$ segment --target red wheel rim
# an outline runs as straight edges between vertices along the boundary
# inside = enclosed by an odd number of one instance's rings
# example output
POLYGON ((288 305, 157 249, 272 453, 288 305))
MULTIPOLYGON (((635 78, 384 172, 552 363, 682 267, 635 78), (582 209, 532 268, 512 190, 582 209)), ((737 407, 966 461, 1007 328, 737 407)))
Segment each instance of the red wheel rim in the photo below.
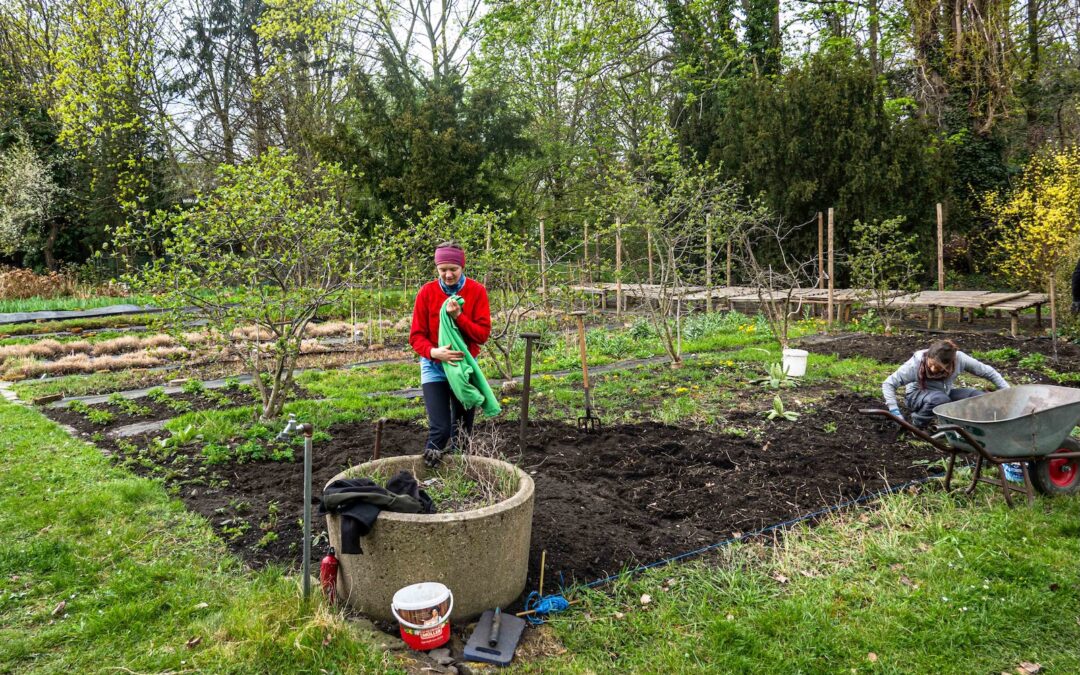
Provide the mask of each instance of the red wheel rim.
MULTIPOLYGON (((1051 482, 1058 487, 1068 487, 1074 483, 1080 473, 1080 463, 1075 459, 1060 458, 1062 459, 1049 459, 1049 477, 1051 482)), ((1067 452, 1068 448, 1061 448, 1056 452, 1067 452)))

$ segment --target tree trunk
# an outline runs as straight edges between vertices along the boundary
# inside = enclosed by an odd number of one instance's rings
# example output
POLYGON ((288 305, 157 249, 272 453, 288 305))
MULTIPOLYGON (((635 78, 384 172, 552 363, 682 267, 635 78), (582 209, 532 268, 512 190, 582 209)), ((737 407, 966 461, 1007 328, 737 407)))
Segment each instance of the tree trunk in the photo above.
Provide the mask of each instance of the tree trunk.
POLYGON ((1038 144, 1040 135, 1037 127, 1039 116, 1039 109, 1040 97, 1038 89, 1038 77, 1040 66, 1040 51, 1038 35, 1039 8, 1038 0, 1027 0, 1027 36, 1028 58, 1027 70, 1025 74, 1024 99, 1029 147, 1033 148, 1038 144))
POLYGON ((50 272, 54 272, 59 269, 59 265, 55 255, 55 246, 58 236, 60 227, 59 222, 56 218, 49 219, 49 231, 43 247, 43 253, 47 267, 50 272))

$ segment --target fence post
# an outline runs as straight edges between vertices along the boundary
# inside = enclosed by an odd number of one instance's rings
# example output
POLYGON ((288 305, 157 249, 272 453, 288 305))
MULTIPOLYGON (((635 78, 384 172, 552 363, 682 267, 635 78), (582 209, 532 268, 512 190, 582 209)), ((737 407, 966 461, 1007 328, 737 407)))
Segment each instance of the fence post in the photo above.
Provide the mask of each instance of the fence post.
POLYGON ((541 294, 544 306, 548 307, 547 271, 546 260, 545 235, 545 222, 542 216, 539 220, 540 244, 540 260, 541 282, 541 294))
POLYGON ((712 312, 712 289, 713 291, 712 278, 713 261, 712 250, 712 235, 710 213, 705 213, 706 233, 706 312, 712 312))
POLYGON ((622 276, 621 272, 622 266, 622 249, 621 226, 621 220, 616 217, 616 311, 617 317, 621 319, 621 315, 623 307, 623 299, 622 276))
POLYGON ((652 241, 651 229, 648 227, 646 231, 647 235, 647 246, 648 268, 648 277, 650 286, 654 284, 654 268, 653 264, 652 241))
POLYGON ((818 228, 818 288, 823 290, 825 281, 824 258, 824 233, 823 216, 822 212, 817 212, 818 228))
POLYGON ((936 205, 937 225, 937 255, 938 277, 938 283, 939 291, 944 291, 944 285, 943 248, 943 214, 942 205, 939 201, 936 205))
POLYGON ((828 315, 827 320, 827 331, 831 331, 834 308, 834 209, 831 206, 828 210, 828 269, 827 276, 828 290, 827 311, 828 315))

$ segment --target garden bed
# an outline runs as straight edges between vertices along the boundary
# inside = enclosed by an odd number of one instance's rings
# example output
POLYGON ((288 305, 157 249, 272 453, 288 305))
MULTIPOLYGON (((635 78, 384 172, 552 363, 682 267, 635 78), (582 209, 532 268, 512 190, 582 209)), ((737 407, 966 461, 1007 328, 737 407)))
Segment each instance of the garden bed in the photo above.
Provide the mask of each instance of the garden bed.
MULTIPOLYGON (((857 408, 875 405, 874 399, 841 394, 795 422, 763 423, 757 415, 745 414, 746 435, 719 434, 653 424, 614 427, 589 436, 564 423, 533 424, 524 453, 517 452, 516 425, 499 423, 496 428, 508 446, 510 458, 534 477, 537 489, 529 579, 538 578, 541 551, 548 550, 548 580, 586 581, 694 549, 925 475, 925 466, 916 462, 935 458, 929 450, 895 439, 895 430, 856 414, 857 408)), ((207 517, 237 553, 253 565, 280 563, 295 567, 300 562, 302 487, 301 452, 290 462, 226 463, 202 473, 199 450, 182 448, 156 458, 158 465, 170 467, 166 481, 191 509, 207 517)), ((314 444, 314 494, 338 471, 370 459, 374 435, 373 424, 332 427, 330 440, 314 444)), ((383 434, 383 456, 419 453, 427 431, 419 425, 389 422, 383 434)), ((323 521, 315 520, 316 537, 325 537, 323 521)), ((134 470, 151 472, 146 463, 132 462, 134 470)), ((128 446, 118 449, 121 457, 130 459, 128 446)), ((140 448, 151 443, 147 438, 134 440, 140 448)), ((314 556, 321 557, 323 546, 316 544, 314 556)))
POLYGON ((1027 382, 1070 384, 1068 374, 1080 373, 1080 346, 1059 340, 1057 361, 1053 361, 1053 344, 1047 338, 1018 338, 986 333, 955 333, 940 334, 915 333, 890 336, 860 334, 816 335, 800 341, 800 346, 814 353, 835 355, 840 358, 863 357, 898 366, 908 360, 914 352, 926 348, 935 340, 948 338, 953 340, 961 350, 994 365, 1007 379, 1018 377, 1027 382))

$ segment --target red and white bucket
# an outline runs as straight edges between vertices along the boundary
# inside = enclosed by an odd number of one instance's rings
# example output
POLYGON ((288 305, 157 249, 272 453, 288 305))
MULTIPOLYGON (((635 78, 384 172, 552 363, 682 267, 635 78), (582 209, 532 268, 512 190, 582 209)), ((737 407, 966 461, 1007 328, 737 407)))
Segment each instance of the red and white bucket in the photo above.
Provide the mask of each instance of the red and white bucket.
POLYGON ((402 588, 393 595, 391 610, 398 623, 402 638, 409 647, 415 650, 430 650, 444 645, 450 639, 450 628, 449 617, 453 607, 453 595, 449 588, 438 582, 423 582, 402 588))

